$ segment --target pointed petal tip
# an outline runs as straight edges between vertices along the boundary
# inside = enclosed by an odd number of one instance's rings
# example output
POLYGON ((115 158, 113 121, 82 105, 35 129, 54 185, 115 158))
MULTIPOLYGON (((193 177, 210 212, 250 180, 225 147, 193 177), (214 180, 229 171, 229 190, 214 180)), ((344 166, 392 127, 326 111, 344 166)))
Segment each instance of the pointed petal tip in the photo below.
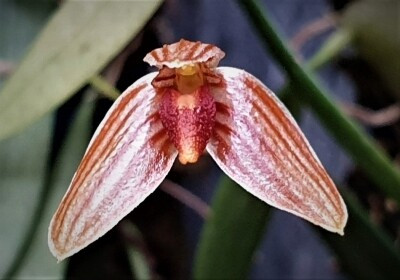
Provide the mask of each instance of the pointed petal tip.
POLYGON ((344 236, 344 230, 346 223, 346 221, 345 221, 342 223, 338 224, 336 228, 331 228, 326 230, 332 231, 330 232, 338 234, 341 236, 344 236))
POLYGON ((62 252, 58 250, 56 245, 55 243, 56 241, 52 238, 51 233, 52 226, 53 224, 53 220, 52 220, 49 227, 48 232, 48 244, 49 250, 53 256, 57 259, 57 263, 59 263, 65 259, 76 253, 76 252, 80 250, 80 249, 67 252, 62 252))
POLYGON ((344 229, 345 225, 339 225, 337 228, 333 229, 327 229, 333 233, 339 234, 340 236, 344 236, 344 229))
POLYGON ((59 263, 66 258, 62 256, 56 249, 52 239, 49 239, 48 242, 48 246, 51 253, 57 260, 57 263, 59 263))
POLYGON ((336 223, 334 227, 326 225, 318 225, 325 229, 333 233, 336 233, 340 235, 340 236, 344 236, 344 230, 346 226, 348 218, 348 214, 347 209, 344 203, 343 204, 343 214, 340 218, 340 221, 336 223))
POLYGON ((67 251, 61 252, 58 250, 57 249, 52 239, 49 239, 48 244, 49 249, 52 255, 57 259, 57 263, 59 263, 78 252, 82 248, 78 248, 74 250, 67 251))
POLYGON ((338 228, 337 233, 342 236, 344 236, 344 228, 346 227, 348 219, 348 211, 345 203, 342 197, 340 197, 342 207, 343 211, 343 216, 340 218, 342 218, 339 224, 338 223, 338 228))

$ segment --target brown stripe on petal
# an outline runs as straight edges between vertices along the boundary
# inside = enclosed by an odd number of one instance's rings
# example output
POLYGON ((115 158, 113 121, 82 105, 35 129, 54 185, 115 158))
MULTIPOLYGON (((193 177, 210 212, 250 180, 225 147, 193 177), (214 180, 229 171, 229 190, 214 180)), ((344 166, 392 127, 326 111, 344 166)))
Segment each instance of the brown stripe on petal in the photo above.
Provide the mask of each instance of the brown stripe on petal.
POLYGON ((209 73, 203 73, 203 75, 205 78, 208 84, 212 85, 216 85, 220 84, 222 79, 217 75, 216 75, 209 73))
POLYGON ((175 149, 167 134, 166 135, 166 131, 164 131, 164 133, 166 137, 162 138, 164 141, 165 142, 161 145, 161 150, 164 154, 168 154, 169 153, 171 149, 175 149))
MULTIPOLYGON (((304 141, 301 136, 297 132, 297 128, 293 126, 284 114, 281 108, 266 94, 264 89, 258 86, 248 78, 245 82, 250 88, 252 88, 257 95, 264 104, 278 120, 286 135, 294 141, 296 145, 296 147, 291 146, 287 140, 271 122, 269 122, 270 126, 278 136, 285 146, 287 151, 294 155, 296 159, 315 183, 311 185, 318 191, 322 191, 328 199, 337 212, 341 210, 340 206, 335 203, 337 197, 332 192, 328 192, 327 188, 323 187, 317 187, 320 185, 319 181, 323 181, 327 186, 332 185, 331 181, 320 165, 315 161, 311 152, 304 144, 304 141), (311 164, 312 169, 309 169, 299 157, 301 156, 306 159, 307 163, 311 164), (300 151, 300 156, 295 151, 300 151)), ((267 116, 264 116, 264 120, 267 122, 269 121, 267 116)), ((262 110, 258 107, 260 114, 262 110)), ((254 102, 255 108, 257 106, 254 102)))
MULTIPOLYGON (((91 146, 87 154, 84 158, 81 164, 78 169, 85 169, 86 165, 88 164, 90 160, 93 160, 93 163, 89 169, 93 168, 93 165, 100 161, 99 157, 92 158, 95 152, 99 152, 99 148, 100 144, 104 143, 103 141, 108 133, 113 135, 121 129, 122 125, 117 120, 120 116, 121 112, 123 112, 126 108, 132 99, 136 97, 145 86, 145 83, 136 88, 130 93, 122 99, 117 108, 113 111, 111 115, 107 121, 104 125, 104 127, 108 127, 108 129, 102 129, 96 139, 91 146), (117 127, 117 131, 110 132, 112 127, 117 127)), ((109 147, 112 142, 108 142, 104 144, 106 144, 100 152, 100 159, 103 154, 109 147)), ((123 123, 125 123, 131 112, 136 109, 138 105, 135 105, 125 117, 123 123)), ((79 183, 81 178, 81 174, 77 174, 76 182, 79 183)))
MULTIPOLYGON (((249 157, 253 157, 252 163, 253 161, 254 166, 248 168, 250 175, 254 170, 254 169, 267 171, 267 174, 263 174, 266 176, 277 185, 282 185, 281 178, 275 174, 279 170, 286 170, 288 174, 294 175, 288 169, 285 161, 277 154, 277 148, 276 150, 277 141, 272 145, 265 140, 267 140, 259 131, 256 123, 254 123, 251 119, 246 117, 246 118, 240 119, 241 124, 246 126, 248 135, 244 137, 238 133, 242 133, 242 131, 236 132, 236 138, 240 139, 242 147, 246 150, 249 157), (254 153, 254 139, 258 139, 260 141, 257 146, 256 153, 254 153), (272 168, 266 168, 270 162, 274 164, 272 168), (261 153, 268 155, 268 157, 260 157, 261 153)), ((281 199, 281 203, 289 201, 291 209, 306 211, 310 211, 310 207, 307 205, 297 203, 301 201, 301 199, 299 195, 288 190, 283 190, 278 188, 280 193, 286 193, 281 199)), ((273 191, 278 195, 277 189, 271 187, 268 191, 273 191)), ((266 190, 260 189, 261 192, 266 190)), ((294 176, 295 179, 300 179, 294 176)))
POLYGON ((195 59, 205 55, 206 54, 213 49, 213 46, 211 45, 206 45, 208 46, 203 46, 203 48, 201 52, 199 52, 199 54, 194 57, 193 58, 195 59))
MULTIPOLYGON (((279 162, 281 162, 281 168, 285 170, 299 181, 305 181, 302 175, 304 171, 310 176, 306 178, 312 180, 308 182, 318 190, 321 189, 316 187, 319 183, 319 179, 314 172, 310 171, 304 164, 299 157, 297 153, 293 152, 296 148, 290 145, 286 138, 283 136, 277 126, 273 124, 271 120, 266 116, 261 108, 254 102, 254 108, 261 116, 268 134, 270 140, 274 142, 274 148, 285 154, 287 160, 283 161, 279 158, 279 162), (295 165, 292 158, 292 165, 295 169, 290 168, 286 163, 291 158, 286 154, 290 154, 294 157, 295 165), (282 143, 284 146, 283 150, 278 143, 282 143)), ((334 206, 334 202, 323 187, 323 191, 325 195, 330 201, 334 206)))
POLYGON ((156 74, 149 74, 142 78, 127 89, 112 107, 95 133, 82 162, 69 188, 50 224, 49 235, 49 246, 52 253, 60 260, 73 254, 97 239, 110 229, 155 189, 168 172, 177 155, 176 149, 165 147, 165 143, 160 140, 159 144, 164 151, 160 151, 158 147, 150 143, 151 136, 163 129, 158 116, 158 101, 159 95, 149 84, 156 74), (125 108, 124 103, 129 95, 142 85, 144 80, 145 88, 140 93, 130 100, 130 104, 125 108), (115 111, 121 112, 116 117, 115 111), (100 137, 102 143, 98 143, 100 137), (85 175, 86 170, 90 172, 85 175))
MULTIPOLYGON (((92 187, 91 191, 87 192, 85 199, 82 205, 77 212, 71 224, 67 235, 67 243, 70 238, 72 233, 76 227, 79 218, 82 212, 87 208, 89 204, 96 192, 96 190, 100 185, 103 181, 99 181, 96 185, 92 187)), ((159 121, 158 113, 154 113, 143 121, 139 127, 137 128, 136 133, 138 133, 142 127, 146 124, 151 123, 155 123, 159 121)), ((113 141, 113 144, 110 143, 109 146, 112 145, 108 150, 106 155, 102 157, 103 159, 109 157, 112 151, 116 149, 117 141, 113 141)), ((112 163, 107 171, 110 173, 116 168, 112 163)), ((126 118, 123 123, 121 123, 119 127, 117 132, 123 128, 126 118)), ((122 135, 126 135, 129 126, 120 134, 122 135)), ((133 134, 130 138, 135 138, 137 134, 133 134)), ((69 200, 75 199, 76 195, 69 200)), ((88 171, 92 172, 92 168, 88 171)), ((62 222, 63 222, 65 217, 63 217, 62 222)), ((128 117, 131 115, 129 114, 126 116, 128 117)), ((116 132, 115 135, 119 135, 116 132)))
POLYGON ((212 140, 207 148, 210 154, 217 162, 220 167, 233 179, 254 195, 268 203, 304 218, 331 231, 343 234, 343 228, 347 219, 347 210, 333 182, 320 163, 310 146, 293 119, 276 97, 254 77, 244 71, 228 67, 222 67, 215 70, 224 78, 220 86, 212 87, 213 95, 217 103, 217 121, 212 140), (218 107, 218 103, 224 104, 228 107, 229 115, 218 107), (228 136, 223 131, 233 130, 228 136), (223 122, 224 126, 218 123, 223 122))
POLYGON ((227 160, 227 156, 229 151, 231 147, 226 141, 225 139, 227 138, 226 136, 224 137, 219 134, 218 131, 219 130, 217 126, 218 123, 216 123, 216 124, 213 136, 211 137, 213 138, 212 140, 219 144, 216 146, 217 150, 217 153, 220 159, 225 162, 227 160))
POLYGON ((321 177, 326 179, 327 175, 321 168, 314 159, 309 149, 305 144, 301 136, 298 134, 294 135, 290 132, 297 131, 297 128, 293 126, 293 125, 287 118, 284 114, 281 108, 277 105, 277 103, 270 98, 266 93, 264 89, 253 82, 250 78, 246 78, 245 82, 247 86, 253 89, 257 95, 261 100, 273 113, 278 119, 283 128, 284 128, 287 135, 291 135, 291 138, 295 141, 297 145, 301 150, 301 154, 306 157, 308 162, 313 165, 313 167, 318 173, 321 177))
MULTIPOLYGON (((170 59, 170 53, 168 49, 168 46, 167 45, 163 45, 165 46, 161 49, 162 51, 162 55, 161 53, 162 60, 169 59, 170 59)), ((158 61, 161 61, 159 58, 158 61)))
POLYGON ((214 45, 201 43, 200 41, 194 42, 181 39, 179 42, 169 45, 165 45, 161 48, 154 50, 145 56, 144 61, 159 68, 166 66, 169 68, 177 68, 198 63, 203 63, 207 65, 207 67, 214 68, 218 65, 219 61, 225 56, 224 52, 214 45))
MULTIPOLYGON (((93 167, 96 164, 102 159, 102 155, 110 148, 108 147, 114 143, 112 142, 104 143, 103 139, 110 133, 111 127, 118 126, 116 121, 119 116, 120 112, 124 111, 127 106, 132 99, 139 94, 139 92, 147 85, 143 84, 136 88, 120 101, 117 108, 113 111, 104 126, 109 129, 102 129, 99 133, 82 160, 74 177, 72 185, 80 185, 83 179, 93 167), (93 157, 94 152, 100 152, 100 157, 93 157), (106 145, 99 151, 99 147, 102 143, 106 145), (87 166, 91 161, 92 163, 91 167, 87 170, 87 166)), ((75 197, 79 189, 77 188, 72 188, 70 193, 62 202, 58 211, 57 211, 55 220, 58 225, 62 224, 64 220, 66 211, 68 206, 75 197)))
MULTIPOLYGON (((158 118, 154 118, 155 115, 158 115, 158 113, 153 113, 148 119, 148 121, 143 122, 143 124, 137 129, 137 133, 144 124, 150 124, 151 127, 158 123, 159 130, 151 136, 149 136, 148 141, 137 149, 143 153, 147 153, 147 149, 154 149, 153 147, 161 148, 160 151, 156 153, 160 154, 163 149, 167 147, 171 148, 171 143, 168 138, 167 134, 165 130, 162 126, 160 121, 158 118)), ((124 178, 129 177, 130 169, 126 169, 121 177, 124 178)), ((159 157, 161 156, 157 156, 156 158, 151 161, 156 162, 154 163, 160 164, 159 157)), ((111 192, 112 193, 117 193, 119 186, 115 186, 111 192)), ((137 134, 133 134, 128 138, 132 139, 136 138, 137 134)), ((136 159, 132 159, 131 164, 127 165, 129 166, 134 164, 136 162, 132 162, 136 159)), ((98 185, 93 188, 94 192, 100 184, 96 184, 98 185)), ((149 175, 144 176, 144 181, 151 174, 147 174, 149 175)), ((164 153, 164 155, 168 155, 169 149, 164 153)), ((124 133, 125 134, 129 133, 126 130, 124 133)), ((92 199, 88 199, 88 203, 89 201, 92 199)), ((82 207, 83 210, 86 207, 82 207)), ((76 216, 80 216, 80 212, 79 214, 76 216)), ((93 220, 92 223, 97 220, 93 220)), ((153 163, 148 163, 151 165, 153 163)), ((143 185, 145 183, 142 181, 143 185)))
MULTIPOLYGON (((243 148, 249 152, 246 153, 246 157, 253 157, 253 162, 257 166, 247 166, 243 164, 244 160, 243 158, 239 158, 237 151, 231 151, 231 149, 235 147, 228 143, 225 139, 233 139, 231 138, 243 139, 233 134, 227 137, 226 132, 229 131, 233 132, 228 126, 220 123, 217 123, 214 136, 213 135, 214 141, 218 142, 217 149, 218 158, 224 162, 228 165, 232 167, 234 166, 239 169, 242 175, 246 175, 248 177, 254 177, 254 168, 263 169, 265 170, 266 163, 258 155, 255 159, 251 154, 252 149, 251 148, 252 143, 247 141, 240 140, 243 148), (221 133, 225 136, 220 135, 221 133)), ((295 209, 299 210, 300 209, 296 202, 298 202, 300 198, 298 196, 296 201, 292 195, 289 196, 287 195, 283 197, 280 197, 280 203, 288 208, 295 209)), ((269 171, 263 174, 264 177, 269 177, 271 181, 275 181, 280 180, 273 172, 269 171)), ((257 190, 260 192, 265 192, 265 190, 260 188, 262 186, 257 186, 261 189, 257 190)), ((273 189, 268 190, 277 194, 277 190, 273 189)), ((275 160, 277 159, 275 155, 275 160)))
POLYGON ((221 123, 217 121, 215 123, 214 129, 215 131, 219 131, 223 132, 226 136, 226 137, 230 137, 232 133, 234 133, 232 129, 233 128, 231 128, 227 125, 221 123))
POLYGON ((221 114, 225 116, 229 116, 231 115, 230 108, 226 105, 220 102, 215 102, 216 106, 216 109, 217 113, 221 114))
POLYGON ((167 67, 163 67, 159 72, 155 78, 151 83, 154 88, 162 88, 169 87, 173 86, 175 82, 174 80, 176 76, 175 70, 167 67))
MULTIPOLYGON (((214 69, 210 69, 205 63, 201 63, 200 66, 200 68, 204 77, 208 84, 215 86, 220 86, 220 85, 222 81, 222 77, 218 74, 216 73, 214 69)), ((203 55, 205 55, 204 53, 203 55)))
POLYGON ((161 89, 174 86, 175 84, 175 79, 173 78, 162 78, 160 79, 154 79, 151 84, 152 84, 153 87, 157 89, 161 89))
POLYGON ((158 49, 151 52, 152 57, 156 60, 155 61, 159 62, 161 61, 160 57, 158 53, 158 49))
MULTIPOLYGON (((167 163, 160 160, 164 157, 162 156, 168 155, 171 147, 171 143, 168 140, 165 129, 161 127, 160 130, 153 135, 145 145, 150 147, 161 147, 160 152, 158 152, 156 158, 152 159, 149 165, 158 165, 162 164, 164 165, 167 163)), ((82 235, 86 235, 89 229, 96 228, 101 218, 101 215, 98 215, 91 219, 89 224, 86 220, 85 225, 83 230, 81 233, 82 235)), ((110 195, 105 199, 112 200, 118 194, 118 190, 119 186, 117 183, 116 186, 110 191, 110 195)), ((140 185, 145 184, 144 180, 145 180, 151 176, 152 170, 147 170, 145 176, 144 174, 143 179, 139 184, 140 185)), ((128 168, 121 177, 125 178, 129 177, 130 169, 128 168)), ((139 150, 143 151, 146 147, 142 146, 139 150)), ((88 204, 92 198, 86 199, 88 204)), ((96 188, 92 188, 95 190, 92 192, 92 196, 95 192, 96 188)), ((103 201, 99 204, 107 204, 103 201)), ((86 208, 87 204, 82 208, 82 210, 86 208)), ((70 233, 72 232, 74 228, 71 228, 70 233)), ((76 216, 79 217, 81 212, 76 216)), ((133 161, 136 159, 131 159, 133 161)), ((134 162, 130 163, 134 164, 134 162)))
POLYGON ((170 79, 174 79, 176 75, 174 74, 175 75, 163 76, 157 76, 154 80, 158 82, 161 81, 169 80, 170 79))
POLYGON ((160 146, 160 143, 165 141, 165 138, 168 138, 168 136, 166 132, 165 128, 163 128, 155 134, 150 138, 149 139, 150 142, 155 145, 160 146))
MULTIPOLYGON (((93 159, 93 158, 91 153, 84 157, 82 162, 78 168, 77 174, 73 181, 72 185, 81 185, 84 181, 89 173, 93 170, 94 166, 100 162, 110 154, 118 143, 117 144, 118 139, 112 137, 112 140, 107 142, 107 143, 99 152, 98 156, 93 159), (92 159, 90 167, 89 165, 90 163, 89 159, 92 159)), ((114 116, 113 118, 114 113, 119 113, 124 111, 130 100, 136 96, 140 91, 141 85, 138 92, 134 91, 130 94, 135 93, 130 98, 129 95, 123 100, 121 102, 118 106, 122 106, 119 110, 115 110, 112 115, 107 122, 108 123, 112 122, 113 126, 117 126, 116 130, 112 132, 113 136, 120 135, 124 133, 119 133, 124 126, 131 115, 138 107, 141 104, 137 104, 131 108, 122 121, 118 122, 116 120, 114 116)), ((71 192, 60 207, 60 211, 57 212, 57 220, 61 225, 64 221, 67 207, 70 205, 71 201, 75 199, 78 194, 78 188, 72 188, 71 192)), ((101 138, 101 135, 105 133, 106 129, 102 129, 89 151, 98 147, 104 138, 101 138)), ((155 121, 159 114, 153 114, 149 116, 148 121, 153 120, 155 121)), ((144 121, 140 127, 145 123, 144 121)), ((93 192, 89 195, 92 196, 93 192)), ((107 130, 107 134, 108 132, 111 130, 107 130)), ((81 208, 80 213, 83 208, 81 208)))
POLYGON ((194 55, 195 52, 202 46, 201 42, 198 41, 191 45, 189 45, 188 51, 183 52, 184 48, 182 46, 181 48, 182 50, 181 55, 181 59, 184 60, 190 60, 195 58, 194 55))

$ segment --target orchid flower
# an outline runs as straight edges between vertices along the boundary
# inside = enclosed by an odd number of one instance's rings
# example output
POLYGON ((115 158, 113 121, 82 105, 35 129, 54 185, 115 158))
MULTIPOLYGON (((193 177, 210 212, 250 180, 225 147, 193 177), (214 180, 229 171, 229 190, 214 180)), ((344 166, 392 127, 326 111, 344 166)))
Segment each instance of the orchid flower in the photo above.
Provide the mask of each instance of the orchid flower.
POLYGON ((58 260, 71 256, 105 234, 155 190, 167 175, 177 157, 182 164, 195 163, 202 154, 206 150, 224 172, 246 190, 268 204, 301 217, 325 229, 342 235, 347 219, 346 207, 334 184, 291 115, 271 90, 255 77, 243 70, 230 67, 216 67, 225 54, 214 45, 182 40, 154 50, 146 55, 144 61, 158 68, 158 72, 148 74, 135 82, 117 99, 97 129, 63 199, 50 224, 49 231, 49 248, 58 260))

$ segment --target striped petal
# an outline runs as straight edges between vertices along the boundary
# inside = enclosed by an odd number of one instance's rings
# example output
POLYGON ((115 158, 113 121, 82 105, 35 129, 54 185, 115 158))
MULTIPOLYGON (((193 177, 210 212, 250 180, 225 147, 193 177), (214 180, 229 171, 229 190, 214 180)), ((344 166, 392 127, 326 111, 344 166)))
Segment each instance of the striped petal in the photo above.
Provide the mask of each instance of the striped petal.
POLYGON ((152 66, 156 66, 160 69, 164 66, 171 68, 178 68, 199 63, 204 63, 204 65, 210 68, 216 67, 221 59, 225 56, 225 53, 220 49, 214 45, 202 43, 199 41, 193 42, 182 39, 179 42, 167 45, 165 45, 161 48, 156 49, 152 51, 145 56, 144 61, 152 66))
POLYGON ((51 251, 57 259, 61 260, 77 252, 106 233, 156 189, 168 173, 177 155, 177 151, 169 140, 159 118, 158 111, 160 97, 150 85, 157 73, 147 75, 136 82, 125 91, 116 101, 96 131, 82 160, 73 178, 70 186, 51 222, 49 230, 49 246, 51 251))
POLYGON ((347 220, 347 209, 333 182, 323 167, 303 134, 287 110, 270 90, 252 75, 242 70, 226 67, 222 67, 217 70, 223 77, 223 86, 212 90, 216 103, 217 110, 215 131, 206 149, 224 172, 249 192, 274 207, 290 212, 330 231, 342 234, 347 220))

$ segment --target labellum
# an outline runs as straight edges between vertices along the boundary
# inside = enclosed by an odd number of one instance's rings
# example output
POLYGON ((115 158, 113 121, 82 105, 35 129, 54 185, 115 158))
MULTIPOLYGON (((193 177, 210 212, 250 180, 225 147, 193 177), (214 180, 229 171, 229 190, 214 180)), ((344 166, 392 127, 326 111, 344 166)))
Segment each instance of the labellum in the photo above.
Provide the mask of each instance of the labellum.
POLYGON ((290 212, 330 231, 342 234, 347 220, 346 207, 334 184, 291 115, 273 93, 255 77, 245 71, 229 67, 216 67, 225 54, 217 46, 183 40, 152 51, 143 60, 158 68, 159 72, 146 75, 131 85, 115 102, 97 129, 62 201, 51 222, 49 230, 49 248, 59 261, 70 256, 88 245, 106 233, 156 189, 168 173, 177 157, 182 164, 195 163, 206 150, 225 173, 250 193, 272 206, 290 212))

